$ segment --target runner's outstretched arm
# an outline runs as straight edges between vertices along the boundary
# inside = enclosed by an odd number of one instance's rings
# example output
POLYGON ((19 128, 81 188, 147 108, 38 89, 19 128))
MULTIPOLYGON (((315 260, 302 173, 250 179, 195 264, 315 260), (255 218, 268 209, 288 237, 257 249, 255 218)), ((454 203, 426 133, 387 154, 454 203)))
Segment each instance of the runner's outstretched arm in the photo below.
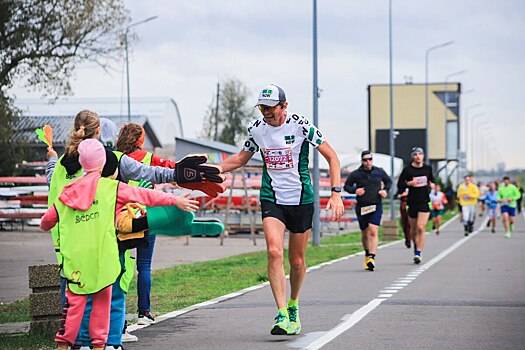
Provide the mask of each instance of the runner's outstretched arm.
MULTIPOLYGON (((338 157, 336 153, 328 143, 329 142, 325 141, 316 148, 323 156, 327 161, 329 165, 330 177, 331 183, 331 187, 341 187, 340 168, 340 162, 338 157)), ((331 192, 331 196, 327 204, 326 210, 332 208, 332 219, 336 221, 340 219, 344 213, 344 208, 343 203, 341 197, 341 193, 335 192, 331 192)))
POLYGON ((221 169, 221 173, 228 172, 232 171, 245 165, 251 158, 254 154, 253 152, 249 152, 241 150, 236 154, 226 159, 226 160, 219 164, 219 166, 221 169))

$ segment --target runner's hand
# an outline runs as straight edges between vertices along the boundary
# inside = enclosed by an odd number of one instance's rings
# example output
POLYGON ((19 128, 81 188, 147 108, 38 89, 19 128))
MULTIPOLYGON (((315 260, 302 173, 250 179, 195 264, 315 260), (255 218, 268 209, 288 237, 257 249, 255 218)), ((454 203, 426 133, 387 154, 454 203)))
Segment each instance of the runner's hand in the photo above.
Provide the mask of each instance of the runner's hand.
POLYGON ((177 197, 177 199, 176 206, 180 209, 184 211, 191 212, 195 212, 198 208, 199 210, 199 205, 198 207, 199 202, 195 200, 187 198, 189 196, 189 192, 188 194, 180 196, 177 197))
POLYGON ((378 192, 379 194, 382 198, 386 198, 387 196, 387 191, 385 190, 381 190, 378 192))
POLYGON ((356 194, 357 196, 361 196, 365 194, 365 189, 363 188, 357 188, 356 190, 356 194))
POLYGON ((333 209, 332 210, 332 219, 333 221, 337 221, 343 216, 344 212, 344 206, 341 197, 339 193, 332 193, 332 195, 328 201, 325 210, 333 209))
POLYGON ((408 196, 408 189, 403 192, 397 195, 399 196, 396 197, 401 198, 407 196, 408 196))

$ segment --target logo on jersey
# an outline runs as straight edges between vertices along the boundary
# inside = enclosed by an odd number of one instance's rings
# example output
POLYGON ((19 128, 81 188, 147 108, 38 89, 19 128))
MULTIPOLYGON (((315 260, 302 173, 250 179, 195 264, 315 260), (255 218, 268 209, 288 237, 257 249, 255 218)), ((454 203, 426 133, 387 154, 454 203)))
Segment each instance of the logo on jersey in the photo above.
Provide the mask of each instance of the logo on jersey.
POLYGON ((285 142, 288 146, 288 144, 293 144, 295 141, 295 135, 285 135, 284 138, 285 142))

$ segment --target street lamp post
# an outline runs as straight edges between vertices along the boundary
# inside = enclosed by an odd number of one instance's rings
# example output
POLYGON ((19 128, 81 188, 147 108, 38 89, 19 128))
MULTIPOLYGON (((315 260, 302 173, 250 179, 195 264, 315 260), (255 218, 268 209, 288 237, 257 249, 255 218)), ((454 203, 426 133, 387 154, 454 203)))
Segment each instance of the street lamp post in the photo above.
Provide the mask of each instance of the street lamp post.
MULTIPOLYGON (((471 169, 474 170, 475 163, 474 159, 475 155, 476 139, 475 140, 476 134, 476 123, 477 119, 485 114, 485 113, 481 112, 483 113, 479 113, 472 116, 470 126, 471 131, 471 135, 469 138, 469 143, 471 144, 467 144, 470 150, 471 154, 470 161, 471 169)), ((468 162, 469 158, 467 156, 467 164, 470 163, 468 162)))
MULTIPOLYGON (((390 115, 390 160, 391 171, 390 175, 393 182, 394 180, 395 173, 394 170, 395 143, 394 138, 394 123, 393 100, 393 69, 392 46, 392 0, 389 0, 389 75, 390 115)), ((392 189, 389 194, 390 208, 390 221, 395 221, 394 192, 392 189)))
POLYGON ((428 165, 430 162, 429 142, 428 137, 429 139, 429 133, 428 129, 429 125, 429 117, 428 94, 428 64, 429 56, 430 52, 436 49, 450 45, 454 43, 454 41, 450 41, 431 47, 426 50, 425 57, 425 149, 426 155, 425 160, 428 165))
MULTIPOLYGON (((481 106, 481 103, 476 103, 474 104, 469 106, 465 108, 465 114, 464 123, 461 123, 461 119, 460 122, 460 135, 464 133, 464 137, 463 140, 464 146, 459 148, 461 148, 465 152, 465 156, 466 158, 467 149, 469 145, 468 140, 468 128, 469 112, 474 108, 481 106)), ((468 168, 467 163, 466 161, 465 168, 468 168)))
MULTIPOLYGON (((314 209, 312 233, 312 242, 314 246, 320 246, 320 209, 319 180, 320 176, 319 167, 319 157, 318 152, 313 152, 313 180, 314 202, 314 209)), ((316 127, 318 127, 318 98, 319 96, 317 70, 317 1, 313 0, 313 122, 316 127)), ((336 184, 338 187, 340 184, 336 184)))
POLYGON ((125 52, 126 68, 127 95, 127 114, 128 120, 129 122, 131 117, 130 106, 130 86, 129 69, 129 65, 128 42, 128 37, 129 29, 135 26, 148 22, 157 18, 159 16, 153 16, 148 18, 131 24, 126 27, 124 35, 125 52))
POLYGON ((449 153, 447 147, 448 149, 448 119, 447 121, 448 115, 448 102, 449 104, 448 97, 448 79, 454 76, 456 76, 467 72, 467 70, 462 70, 447 75, 445 78, 445 102, 444 115, 444 119, 445 145, 445 181, 448 181, 448 169, 449 153))
POLYGON ((477 154, 474 154, 472 158, 473 164, 473 170, 476 174, 479 169, 479 163, 477 159, 479 157, 481 157, 481 152, 477 152, 480 150, 481 145, 480 141, 480 127, 484 127, 481 130, 482 131, 489 130, 491 129, 486 129, 490 126, 489 125, 486 121, 483 121, 475 126, 475 134, 473 138, 474 143, 473 146, 473 151, 475 150, 477 154))
POLYGON ((486 127, 479 130, 482 132, 486 132, 477 139, 479 139, 478 144, 480 148, 478 166, 479 166, 481 170, 486 170, 486 169, 488 165, 488 157, 490 149, 487 147, 485 141, 483 137, 484 136, 488 137, 490 139, 492 136, 491 129, 486 127))

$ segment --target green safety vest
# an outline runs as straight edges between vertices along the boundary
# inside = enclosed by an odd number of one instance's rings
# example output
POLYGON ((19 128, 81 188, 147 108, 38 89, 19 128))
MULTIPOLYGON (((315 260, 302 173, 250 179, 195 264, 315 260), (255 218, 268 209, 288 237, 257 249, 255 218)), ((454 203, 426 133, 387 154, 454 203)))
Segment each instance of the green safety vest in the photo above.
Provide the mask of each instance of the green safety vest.
POLYGON ((93 294, 111 285, 116 281, 122 270, 118 250, 115 225, 115 211, 118 186, 118 181, 100 177, 93 203, 86 211, 72 209, 57 199, 54 203, 58 214, 58 241, 62 260, 60 264, 62 275, 68 280, 68 287, 74 294, 93 294))
MULTIPOLYGON (((65 167, 61 165, 61 161, 65 155, 62 155, 58 160, 55 166, 49 188, 48 197, 48 208, 52 205, 61 193, 63 188, 70 182, 75 179, 83 175, 83 168, 79 169, 76 173, 72 175, 68 175, 65 167)), ((51 229, 51 233, 57 258, 58 263, 62 262, 62 258, 60 253, 59 244, 58 229, 55 225, 55 227, 51 229)), ((123 154, 122 152, 114 151, 112 152, 116 155, 119 162, 123 154)))
MULTIPOLYGON (((130 282, 131 282, 134 276, 135 266, 136 262, 135 258, 131 257, 130 249, 124 252, 124 266, 125 270, 121 277, 120 282, 120 286, 123 291, 127 293, 129 289, 130 282)), ((140 162, 149 166, 151 163, 152 157, 152 153, 147 152, 145 156, 140 162)), ((138 186, 139 182, 137 181, 131 180, 127 183, 134 186, 138 186)))

